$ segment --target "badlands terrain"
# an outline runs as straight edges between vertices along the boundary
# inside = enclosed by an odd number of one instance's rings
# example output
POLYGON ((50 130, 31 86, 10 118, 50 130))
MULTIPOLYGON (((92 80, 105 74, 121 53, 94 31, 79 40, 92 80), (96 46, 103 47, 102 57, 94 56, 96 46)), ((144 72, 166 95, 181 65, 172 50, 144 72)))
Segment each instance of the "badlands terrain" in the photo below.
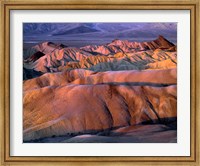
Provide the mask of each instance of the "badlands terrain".
POLYGON ((126 40, 120 40, 116 39, 109 43, 100 45, 91 45, 80 47, 70 47, 66 45, 49 42, 44 42, 23 50, 23 138, 24 142, 35 142, 88 143, 156 143, 162 143, 177 142, 177 55, 176 46, 161 35, 157 39, 146 42, 133 42, 126 40))

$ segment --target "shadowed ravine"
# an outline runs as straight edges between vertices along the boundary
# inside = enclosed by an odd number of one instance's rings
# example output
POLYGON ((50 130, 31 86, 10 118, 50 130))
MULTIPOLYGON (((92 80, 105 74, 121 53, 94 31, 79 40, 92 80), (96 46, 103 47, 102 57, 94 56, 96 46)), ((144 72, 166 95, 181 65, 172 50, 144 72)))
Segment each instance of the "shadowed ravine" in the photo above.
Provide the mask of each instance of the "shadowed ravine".
POLYGON ((176 127, 177 122, 177 118, 169 118, 161 120, 165 122, 166 123, 162 124, 158 121, 154 120, 153 124, 152 121, 145 121, 140 124, 135 126, 136 127, 130 126, 126 126, 128 127, 122 126, 101 130, 90 130, 83 132, 85 133, 80 132, 76 133, 68 133, 65 135, 57 136, 53 135, 52 137, 47 137, 39 139, 27 141, 23 141, 25 142, 45 143, 45 142, 54 143, 58 142, 62 143, 66 142, 73 143, 73 142, 78 143, 90 143, 94 142, 99 143, 115 143, 119 142, 124 143, 153 143, 157 141, 158 143, 161 142, 161 143, 168 142, 168 138, 164 138, 166 137, 166 135, 171 138, 171 143, 176 142, 176 137, 177 131, 176 133, 177 125, 176 127))

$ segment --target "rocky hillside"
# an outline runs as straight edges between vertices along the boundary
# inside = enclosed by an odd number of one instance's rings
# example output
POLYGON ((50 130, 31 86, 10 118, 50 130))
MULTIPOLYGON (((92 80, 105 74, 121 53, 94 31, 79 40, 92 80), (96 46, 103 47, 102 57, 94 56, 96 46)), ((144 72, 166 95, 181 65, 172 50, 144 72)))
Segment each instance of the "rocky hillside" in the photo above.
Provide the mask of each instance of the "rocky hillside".
MULTIPOLYGON (((24 68, 35 71, 45 73, 52 72, 56 72, 74 69, 86 69, 91 70, 97 72, 105 71, 132 70, 157 69, 165 69, 172 68, 176 67, 176 46, 160 35, 156 40, 149 42, 131 42, 127 41, 115 40, 111 43, 103 45, 97 46, 90 45, 85 47, 77 48, 68 47, 64 45, 60 44, 56 44, 49 42, 42 43, 28 49, 24 51, 24 68)), ((26 77, 24 74, 24 80, 26 77)), ((26 74, 26 70, 24 73, 26 74)))
POLYGON ((50 42, 41 43, 24 51, 23 111, 23 136, 24 142, 176 142, 177 93, 177 74, 176 70, 177 60, 176 46, 160 35, 156 40, 145 42, 135 42, 116 40, 110 43, 98 46, 92 45, 79 48, 74 48, 63 45, 50 42))

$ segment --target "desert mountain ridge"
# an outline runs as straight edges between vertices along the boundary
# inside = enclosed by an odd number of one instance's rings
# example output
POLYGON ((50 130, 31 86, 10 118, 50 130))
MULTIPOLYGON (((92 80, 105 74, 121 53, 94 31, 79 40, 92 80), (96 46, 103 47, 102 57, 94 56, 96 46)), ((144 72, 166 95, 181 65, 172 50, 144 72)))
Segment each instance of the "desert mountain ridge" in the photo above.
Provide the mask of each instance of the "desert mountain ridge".
POLYGON ((158 36, 158 38, 154 40, 146 42, 134 42, 116 39, 109 43, 101 45, 90 45, 82 47, 71 47, 61 44, 56 44, 52 42, 44 42, 24 50, 23 59, 23 138, 24 142, 43 142, 82 143, 91 142, 108 143, 112 142, 155 143, 162 143, 177 142, 177 133, 176 129, 177 119, 177 54, 175 45, 162 36, 158 36))
MULTIPOLYGON (((39 72, 44 73, 51 72, 55 72, 74 69, 81 68, 87 69, 98 72, 98 71, 119 70, 135 70, 154 69, 158 68, 159 69, 170 68, 176 66, 176 46, 170 42, 162 36, 159 36, 157 39, 149 42, 130 42, 126 40, 114 40, 110 43, 103 45, 91 45, 79 48, 68 47, 62 44, 56 44, 51 42, 47 42, 41 43, 30 48, 24 51, 24 68, 28 70, 35 70, 31 73, 39 72)), ((23 72, 26 73, 26 71, 23 72)))

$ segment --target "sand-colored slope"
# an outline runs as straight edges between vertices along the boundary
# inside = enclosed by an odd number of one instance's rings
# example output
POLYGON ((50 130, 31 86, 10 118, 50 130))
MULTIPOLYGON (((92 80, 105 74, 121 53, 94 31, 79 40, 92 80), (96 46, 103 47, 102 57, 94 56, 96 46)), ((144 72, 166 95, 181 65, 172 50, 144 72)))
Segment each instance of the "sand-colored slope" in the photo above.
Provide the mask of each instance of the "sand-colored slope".
POLYGON ((141 123, 145 121, 159 121, 160 123, 164 122, 163 118, 169 118, 176 117, 176 86, 161 87, 139 86, 130 86, 120 85, 116 86, 110 85, 67 85, 69 86, 57 87, 47 87, 40 89, 25 92, 23 100, 24 106, 23 117, 24 121, 24 140, 36 139, 56 135, 64 135, 70 133, 84 132, 89 131, 94 132, 114 127, 133 125, 141 123))
POLYGON ((176 68, 177 67, 177 63, 174 61, 170 59, 166 59, 168 60, 158 61, 153 63, 149 63, 147 66, 148 69, 163 69, 176 68))
POLYGON ((177 80, 177 74, 176 69, 169 69, 167 70, 156 70, 140 71, 136 71, 132 70, 128 71, 115 71, 100 72, 94 75, 78 79, 77 79, 71 83, 76 84, 101 84, 106 83, 117 84, 121 83, 125 84, 140 85, 150 84, 148 85, 159 84, 167 85, 170 84, 176 84, 177 80))
MULTIPOLYGON (((82 77, 87 78, 92 77, 93 82, 84 82, 85 85, 75 84, 74 83, 77 79, 69 84, 67 84, 69 73, 60 76, 39 76, 41 82, 48 83, 45 85, 41 84, 37 84, 38 80, 32 79, 24 81, 24 96, 23 100, 24 108, 23 114, 24 124, 24 140, 28 140, 61 135, 72 133, 85 132, 95 132, 115 127, 139 124, 145 121, 161 122, 159 123, 166 122, 166 118, 176 117, 176 85, 162 85, 165 84, 176 84, 176 70, 157 71, 147 71, 139 73, 139 72, 132 71, 132 73, 121 72, 107 72, 103 73, 103 84, 99 84, 99 82, 94 82, 95 78, 94 76, 99 74, 82 72, 82 77), (57 84, 55 81, 60 79, 64 81, 57 84), (116 82, 119 84, 112 84, 111 82, 116 82), (51 83, 45 79, 48 79, 52 81, 51 83), (150 72, 158 72, 153 74, 150 72), (155 83, 151 83, 153 79, 155 83)), ((77 70, 74 74, 76 78, 81 77, 81 76, 77 70)))
POLYGON ((160 70, 153 70, 139 71, 135 70, 125 71, 118 71, 98 72, 96 73, 89 70, 79 69, 74 69, 76 70, 72 70, 63 72, 51 73, 47 73, 39 77, 23 81, 23 89, 24 91, 33 89, 42 88, 46 86, 63 86, 68 84, 68 83, 80 85, 81 84, 110 84, 121 85, 119 84, 126 85, 126 84, 135 86, 142 85, 148 85, 159 86, 164 85, 162 86, 172 85, 176 84, 177 78, 177 73, 176 69, 160 70))
POLYGON ((51 73, 47 73, 39 77, 27 80, 23 82, 23 89, 24 91, 33 89, 42 88, 48 86, 63 86, 77 79, 84 78, 88 76, 93 74, 95 72, 93 72, 89 70, 80 69, 76 69, 74 70, 62 72, 51 73))

